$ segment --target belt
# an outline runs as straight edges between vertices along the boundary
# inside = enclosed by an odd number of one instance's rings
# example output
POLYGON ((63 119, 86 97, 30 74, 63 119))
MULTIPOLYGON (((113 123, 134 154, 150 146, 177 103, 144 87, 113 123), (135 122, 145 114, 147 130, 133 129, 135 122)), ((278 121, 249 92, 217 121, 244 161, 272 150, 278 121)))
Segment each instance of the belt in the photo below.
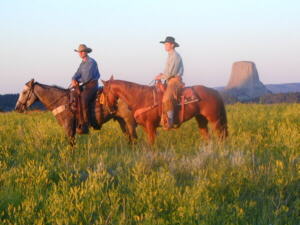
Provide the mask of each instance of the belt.
POLYGON ((98 80, 92 80, 90 81, 85 84, 84 85, 85 88, 91 88, 97 86, 98 86, 98 80))
POLYGON ((182 80, 182 76, 176 75, 172 75, 174 76, 171 76, 166 80, 167 82, 171 80, 172 79, 176 79, 174 78, 179 79, 180 83, 182 80))

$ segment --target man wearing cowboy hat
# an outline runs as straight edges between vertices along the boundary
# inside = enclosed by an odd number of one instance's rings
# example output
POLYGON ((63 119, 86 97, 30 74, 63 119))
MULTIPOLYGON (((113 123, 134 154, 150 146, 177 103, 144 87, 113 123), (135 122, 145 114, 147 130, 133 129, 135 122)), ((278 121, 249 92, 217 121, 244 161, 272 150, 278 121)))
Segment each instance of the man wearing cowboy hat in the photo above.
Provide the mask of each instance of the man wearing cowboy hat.
POLYGON ((161 123, 165 129, 169 129, 173 127, 174 121, 174 116, 175 106, 179 92, 183 86, 183 83, 181 82, 181 78, 183 74, 184 70, 182 59, 175 49, 175 48, 180 46, 176 43, 175 38, 168 36, 165 40, 160 42, 164 44, 164 48, 168 53, 168 57, 165 68, 164 72, 157 75, 155 79, 157 80, 164 79, 167 83, 167 88, 164 94, 162 101, 162 106, 163 110, 161 123))
POLYGON ((72 87, 78 86, 81 82, 83 85, 83 89, 80 95, 81 99, 81 103, 83 110, 83 121, 84 123, 81 128, 81 133, 88 133, 89 119, 89 103, 95 96, 97 92, 98 88, 98 79, 100 78, 100 74, 98 69, 97 62, 92 58, 88 56, 88 53, 92 52, 92 49, 81 43, 78 48, 73 51, 77 51, 82 61, 77 71, 72 78, 72 84, 71 82, 72 87))

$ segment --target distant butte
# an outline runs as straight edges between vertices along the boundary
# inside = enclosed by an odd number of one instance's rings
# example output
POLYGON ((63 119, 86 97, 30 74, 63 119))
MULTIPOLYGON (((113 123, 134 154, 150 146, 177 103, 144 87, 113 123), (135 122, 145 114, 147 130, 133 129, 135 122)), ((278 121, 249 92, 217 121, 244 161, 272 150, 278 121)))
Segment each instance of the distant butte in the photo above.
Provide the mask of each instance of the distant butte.
POLYGON ((228 83, 225 88, 225 92, 237 98, 242 101, 249 100, 260 97, 266 94, 271 93, 260 80, 255 63, 250 61, 241 61, 233 63, 232 68, 231 75, 228 83))

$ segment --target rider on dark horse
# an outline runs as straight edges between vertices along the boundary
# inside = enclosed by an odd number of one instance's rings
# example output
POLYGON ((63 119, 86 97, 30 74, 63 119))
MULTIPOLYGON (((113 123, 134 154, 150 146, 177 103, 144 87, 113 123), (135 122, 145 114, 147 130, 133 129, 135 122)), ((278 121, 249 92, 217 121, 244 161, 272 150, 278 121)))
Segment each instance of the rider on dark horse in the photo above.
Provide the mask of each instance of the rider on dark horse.
POLYGON ((166 91, 164 93, 162 101, 162 116, 161 125, 167 130, 172 128, 174 124, 175 105, 177 101, 178 94, 183 86, 182 77, 184 70, 182 59, 175 49, 177 47, 179 47, 179 44, 175 42, 175 37, 166 37, 165 41, 161 41, 160 43, 163 43, 166 51, 168 52, 168 57, 165 68, 164 73, 161 73, 156 76, 155 79, 158 80, 162 79, 166 81, 167 85, 166 91))
POLYGON ((78 87, 79 83, 82 83, 82 90, 80 94, 81 100, 83 123, 79 129, 79 133, 88 133, 89 121, 89 104, 93 99, 96 95, 98 88, 98 82, 100 75, 98 68, 97 63, 94 59, 88 56, 88 53, 92 52, 92 49, 81 43, 78 48, 73 51, 77 51, 82 61, 77 71, 72 78, 72 84, 71 82, 72 87, 78 87))

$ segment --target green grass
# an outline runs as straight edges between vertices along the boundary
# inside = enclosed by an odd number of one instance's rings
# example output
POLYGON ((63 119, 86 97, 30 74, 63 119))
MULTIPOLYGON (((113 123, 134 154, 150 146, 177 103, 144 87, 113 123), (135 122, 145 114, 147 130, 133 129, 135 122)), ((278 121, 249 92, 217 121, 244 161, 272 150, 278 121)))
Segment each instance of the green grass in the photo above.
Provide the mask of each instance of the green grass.
POLYGON ((179 130, 167 132, 160 130, 156 143, 153 148, 147 146, 142 129, 138 128, 139 142, 134 146, 128 145, 117 124, 113 121, 105 124, 101 131, 92 131, 90 135, 77 137, 77 147, 73 150, 68 146, 61 128, 49 112, 37 112, 28 114, 0 113, 0 224, 168 224, 201 224, 205 225, 234 224, 260 224, 265 225, 300 224, 300 104, 266 105, 250 105, 237 104, 227 107, 229 126, 229 137, 223 144, 214 139, 208 145, 199 137, 196 122, 192 120, 182 126, 179 130))

